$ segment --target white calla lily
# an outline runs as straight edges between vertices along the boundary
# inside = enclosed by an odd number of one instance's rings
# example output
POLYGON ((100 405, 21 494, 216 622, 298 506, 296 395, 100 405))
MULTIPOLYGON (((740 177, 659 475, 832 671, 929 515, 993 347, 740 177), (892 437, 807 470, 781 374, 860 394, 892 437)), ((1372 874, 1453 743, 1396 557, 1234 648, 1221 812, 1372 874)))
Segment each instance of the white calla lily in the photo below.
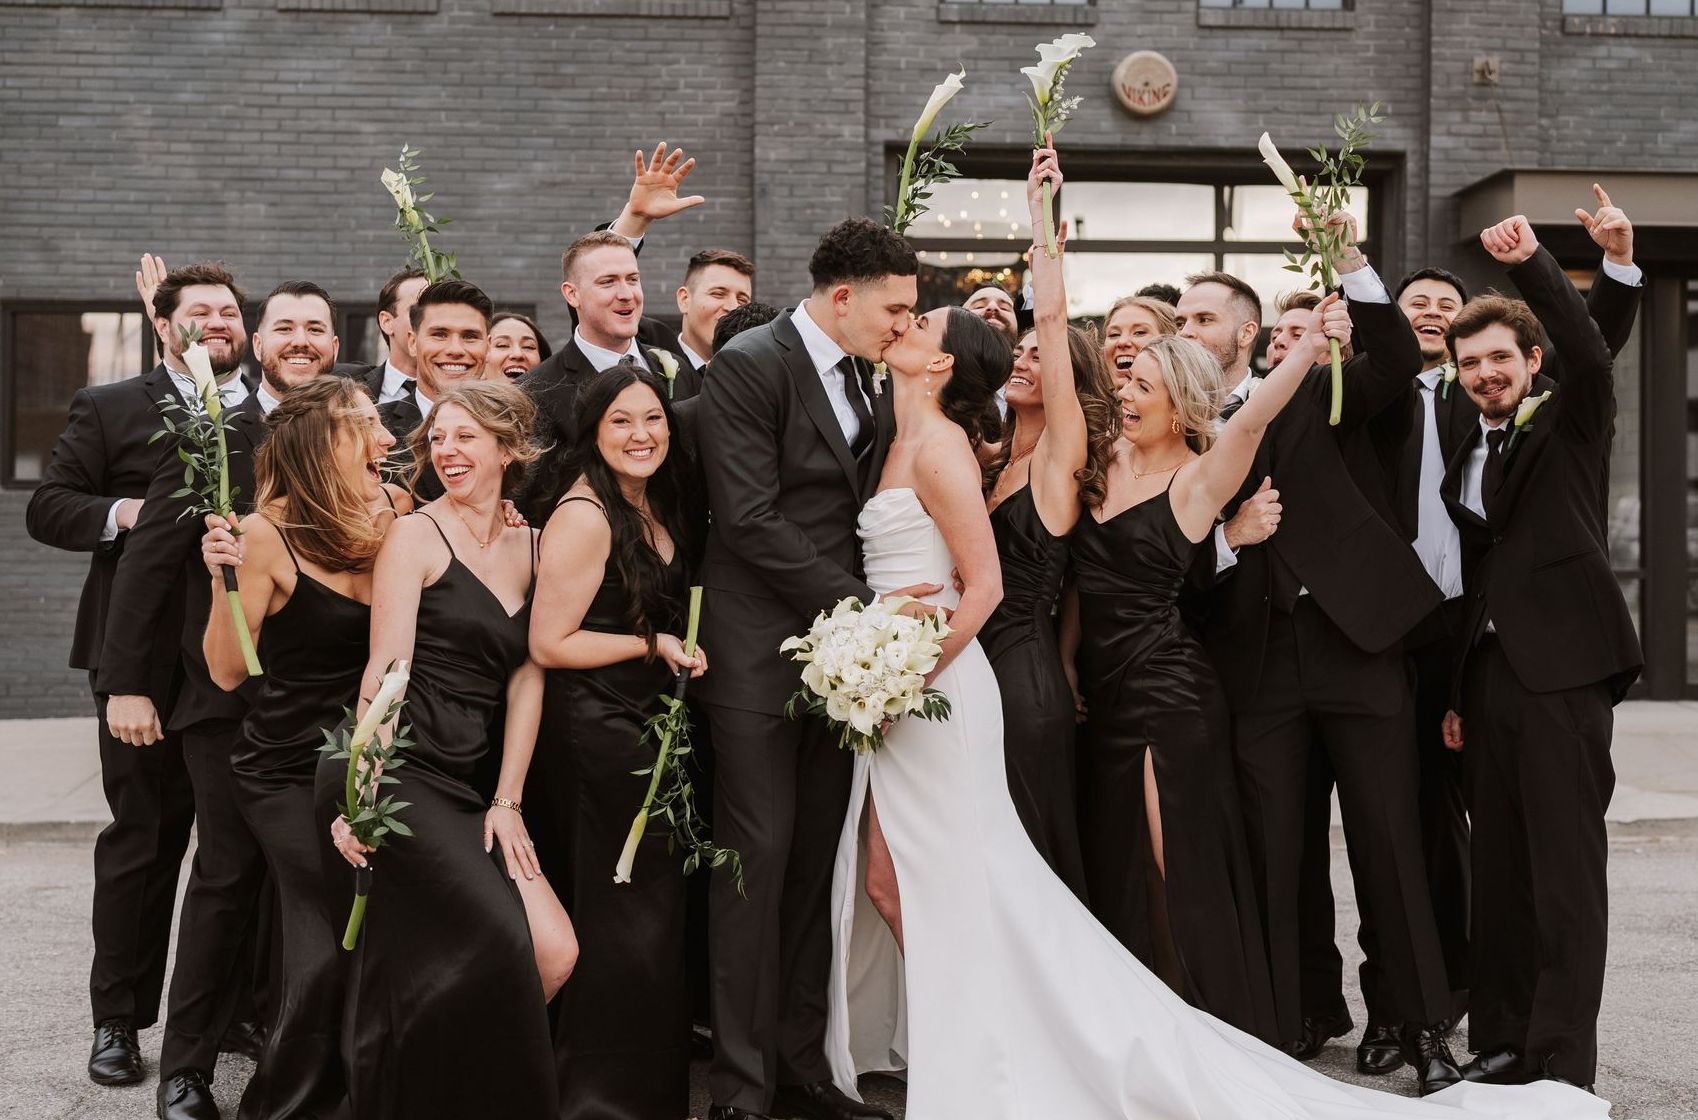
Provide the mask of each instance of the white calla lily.
POLYGON ((211 367, 209 351, 201 342, 195 341, 184 348, 183 359, 193 380, 197 394, 209 415, 216 419, 221 411, 221 401, 217 379, 211 367))
POLYGON ((636 852, 646 830, 648 811, 642 808, 637 814, 629 831, 627 839, 617 862, 614 879, 615 884, 629 884, 632 880, 632 873, 636 852))
POLYGON ((409 662, 403 660, 396 663, 396 668, 385 674, 378 691, 355 728, 350 741, 352 747, 356 749, 362 748, 370 742, 392 706, 404 693, 409 681, 409 662))
POLYGON ((958 72, 949 74, 944 80, 935 87, 911 134, 911 139, 917 141, 924 136, 931 127, 942 108, 964 87, 965 70, 964 65, 958 72))
POLYGON ((1304 193, 1303 188, 1286 160, 1282 156, 1268 133, 1263 132, 1258 142, 1258 149, 1264 161, 1287 192, 1294 197, 1301 197, 1304 193))
POLYGON ((1552 395, 1550 389, 1536 396, 1530 396, 1522 400, 1517 408, 1514 419, 1514 427, 1518 429, 1523 428, 1529 424, 1537 412, 1552 395))
POLYGON ((382 184, 391 195, 399 209, 411 211, 417 204, 409 178, 402 173, 385 167, 381 176, 382 184))

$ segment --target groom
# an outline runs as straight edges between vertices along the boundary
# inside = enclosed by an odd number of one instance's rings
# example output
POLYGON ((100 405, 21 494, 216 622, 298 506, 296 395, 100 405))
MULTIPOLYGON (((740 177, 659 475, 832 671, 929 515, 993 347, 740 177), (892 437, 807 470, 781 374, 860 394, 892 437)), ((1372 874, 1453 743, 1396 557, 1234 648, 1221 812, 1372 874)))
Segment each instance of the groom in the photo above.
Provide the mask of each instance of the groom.
MULTIPOLYGON (((716 754, 715 841, 741 853, 748 897, 740 897, 727 873, 714 877, 710 917, 715 1055, 710 1075, 714 1120, 803 1117, 809 1120, 889 1120, 886 1113, 851 1100, 833 1087, 824 1048, 832 939, 828 916, 834 857, 848 802, 853 763, 822 719, 786 719, 784 705, 800 684, 798 666, 778 654, 780 643, 844 597, 874 598, 863 580, 855 520, 875 489, 895 426, 890 401, 874 386, 869 365, 908 328, 916 295, 917 256, 905 240, 868 219, 848 219, 827 232, 809 262, 813 286, 809 299, 772 322, 741 334, 715 355, 701 396, 699 438, 713 518, 700 578, 705 590, 701 640, 716 662, 698 691, 708 706, 716 754)), ((941 588, 904 589, 918 597, 941 588)))

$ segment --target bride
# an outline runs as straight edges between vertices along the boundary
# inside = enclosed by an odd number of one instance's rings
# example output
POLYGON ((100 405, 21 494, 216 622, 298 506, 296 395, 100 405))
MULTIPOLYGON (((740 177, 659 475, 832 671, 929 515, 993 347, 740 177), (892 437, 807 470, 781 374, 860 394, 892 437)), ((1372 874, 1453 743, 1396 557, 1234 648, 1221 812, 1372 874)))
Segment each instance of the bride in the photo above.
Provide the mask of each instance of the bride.
MULTIPOLYGON (((980 421, 1012 365, 1007 344, 986 324, 958 307, 923 314, 883 355, 892 375, 898 432, 876 493, 859 517, 867 582, 880 593, 959 574, 962 590, 932 597, 954 627, 931 683, 950 696, 953 711, 946 722, 904 721, 892 730, 882 751, 856 757, 853 791, 838 854, 832 895, 834 948, 827 1044, 836 1085, 853 1096, 862 1071, 908 1069, 908 1120, 1274 1120, 1367 1120, 1472 1116, 1548 1120, 1608 1117, 1605 1101, 1552 1081, 1516 1087, 1463 1083, 1419 1101, 1337 1082, 1182 1001, 1099 925, 1032 848, 1007 792, 997 678, 973 636, 1001 597, 1001 579, 973 449, 980 421)), ((1308 372, 1306 360, 1283 364, 1236 415, 1214 450, 1190 462, 1175 484, 1175 505, 1183 489, 1227 498, 1265 427, 1308 372)), ((1030 185, 1060 178, 1052 149, 1035 154, 1030 185)), ((1348 329, 1318 313, 1316 340, 1348 329)))

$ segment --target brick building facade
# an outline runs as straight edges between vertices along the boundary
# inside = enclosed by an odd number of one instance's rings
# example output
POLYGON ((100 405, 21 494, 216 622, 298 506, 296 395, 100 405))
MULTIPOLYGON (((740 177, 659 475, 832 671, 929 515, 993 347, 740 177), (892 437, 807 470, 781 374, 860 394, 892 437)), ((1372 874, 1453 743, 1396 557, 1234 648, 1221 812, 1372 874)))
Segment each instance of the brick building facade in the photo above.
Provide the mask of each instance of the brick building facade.
MULTIPOLYGON (((535 308, 547 334, 568 333, 557 265, 563 244, 619 209, 634 149, 664 138, 701 159, 689 183, 708 203, 656 229, 643 258, 651 311, 667 313, 686 256, 710 243, 749 252, 758 265, 757 298, 791 304, 804 292, 806 259, 819 232, 839 216, 878 212, 893 192, 899 148, 932 86, 959 60, 969 83, 947 116, 991 121, 966 169, 987 181, 1022 177, 1029 134, 1020 74, 1034 43, 1074 29, 1098 40, 1069 83, 1086 100, 1060 140, 1071 179, 1176 184, 1267 184, 1253 141, 1266 128, 1291 152, 1330 137, 1330 116, 1358 101, 1384 100, 1390 115, 1371 154, 1371 249, 1388 277, 1416 264, 1444 263, 1477 283, 1493 276, 1463 219, 1502 199, 1546 206, 1535 218, 1576 270, 1595 259, 1560 208, 1589 204, 1585 184, 1601 177, 1641 224, 1641 255, 1653 280, 1639 334, 1623 361, 1617 561, 1645 616, 1679 615, 1648 640, 1653 695, 1681 695, 1698 643, 1687 639, 1688 396, 1698 396, 1698 369, 1688 370, 1698 262, 1698 15, 1591 16, 1584 0, 1319 0, 1260 8, 1216 0, 1097 0, 1093 3, 854 0, 0 0, 0 522, 0 717, 86 713, 86 681, 62 666, 86 558, 37 547, 23 532, 23 503, 83 369, 75 346, 43 349, 24 337, 42 316, 135 310, 132 270, 144 250, 175 263, 220 256, 258 293, 284 278, 313 277, 358 313, 404 255, 377 174, 405 140, 420 149, 463 272, 505 303, 535 308), (1140 48, 1163 52, 1180 75, 1173 108, 1148 120, 1126 113, 1108 88, 1116 61, 1140 48), (41 369, 44 354, 71 354, 71 369, 41 369)), ((1128 275, 1130 288, 1175 275, 1128 275)), ((1126 253, 1161 249, 1126 236, 1126 253)))

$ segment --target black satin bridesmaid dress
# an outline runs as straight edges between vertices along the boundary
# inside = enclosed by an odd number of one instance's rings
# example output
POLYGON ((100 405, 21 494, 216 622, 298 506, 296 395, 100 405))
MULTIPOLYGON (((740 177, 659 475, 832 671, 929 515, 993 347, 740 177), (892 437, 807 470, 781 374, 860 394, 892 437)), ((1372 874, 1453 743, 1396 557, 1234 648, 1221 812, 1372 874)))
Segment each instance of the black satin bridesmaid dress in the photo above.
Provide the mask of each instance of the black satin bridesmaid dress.
POLYGON ((1068 562, 1067 539, 1050 534, 1038 514, 1029 482, 997 505, 990 515, 1002 571, 1003 599, 977 635, 995 672, 1002 698, 1005 760, 1010 794, 1027 835, 1054 872, 1081 900, 1087 896, 1077 817, 1074 703, 1059 654, 1054 611, 1068 562))
POLYGON ((1211 663, 1179 616, 1177 596, 1197 547, 1183 536, 1166 490, 1100 523, 1088 511, 1071 538, 1082 626, 1079 673, 1089 717, 1079 750, 1080 820, 1090 906, 1100 921, 1150 968, 1161 973, 1164 946, 1177 953, 1181 993, 1194 1005, 1274 1045, 1278 1042, 1271 988, 1248 852, 1235 786, 1228 711, 1211 663), (1144 795, 1145 749, 1153 754, 1166 872, 1164 883, 1152 861, 1144 795))
MULTIPOLYGON (((561 995, 556 1026, 561 1120, 682 1120, 689 1112, 689 1040, 691 1003, 686 983, 686 889, 681 852, 669 850, 666 824, 651 820, 635 858, 631 883, 615 884, 614 870, 650 779, 632 773, 654 763, 654 746, 639 743, 646 719, 662 710, 661 697, 672 689, 672 676, 663 660, 629 660, 594 669, 549 671, 540 744, 547 751, 547 795, 562 852, 555 858, 553 881, 571 913, 580 948, 579 963, 561 995)), ((610 562, 582 621, 583 630, 631 634, 626 591, 616 565, 610 562)), ((666 567, 666 616, 652 620, 657 632, 683 634, 688 572, 680 550, 666 567)))
MULTIPOLYGON (((530 598, 510 616, 497 596, 460 561, 443 535, 452 558, 440 577, 420 591, 411 677, 400 722, 411 726, 413 743, 389 793, 410 805, 399 814, 415 835, 391 839, 371 857, 372 879, 364 926, 352 960, 344 1040, 354 1120, 464 1120, 469 1117, 500 1117, 504 1120, 555 1120, 558 1111, 554 1061, 540 979, 523 904, 500 851, 485 853, 482 833, 488 804, 470 784, 513 674, 527 659, 530 598)), ((333 818, 347 763, 324 759, 317 774, 321 819, 333 818)), ((352 869, 331 851, 341 870, 331 879, 339 937, 352 895, 352 869)))
POLYGON ((325 728, 336 726, 355 703, 369 650, 370 607, 339 593, 302 570, 285 533, 282 538, 296 569, 296 584, 288 600, 263 622, 258 651, 266 672, 231 754, 236 805, 262 848, 277 894, 280 969, 275 982, 274 1013, 261 1057, 240 1101, 241 1120, 324 1120, 348 1115, 347 1089, 339 1049, 348 960, 331 914, 347 888, 347 876, 336 876, 334 896, 324 874, 323 850, 330 844, 314 813, 314 780, 325 728))

